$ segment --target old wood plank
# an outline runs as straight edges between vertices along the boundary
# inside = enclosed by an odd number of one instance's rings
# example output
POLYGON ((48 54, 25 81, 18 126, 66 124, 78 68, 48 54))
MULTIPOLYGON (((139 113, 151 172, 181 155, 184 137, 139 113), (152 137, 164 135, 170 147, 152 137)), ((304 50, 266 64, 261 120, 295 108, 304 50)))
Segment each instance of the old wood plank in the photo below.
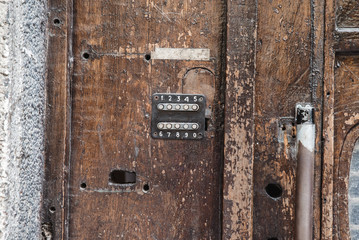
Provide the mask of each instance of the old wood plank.
POLYGON ((223 205, 223 239, 253 239, 253 233, 253 152, 253 125, 254 89, 255 59, 256 21, 256 1, 248 0, 246 1, 228 1, 227 11, 227 62, 225 122, 225 141, 224 174, 223 205))
POLYGON ((326 39, 324 47, 324 84, 323 89, 324 93, 323 110, 323 156, 322 187, 322 239, 333 239, 333 166, 334 162, 333 158, 334 142, 334 133, 333 124, 334 110, 333 106, 334 100, 334 58, 335 56, 332 47, 333 41, 331 33, 334 31, 335 24, 333 19, 335 19, 334 1, 330 0, 326 1, 325 18, 326 19, 325 26, 325 33, 326 39))
POLYGON ((358 28, 359 26, 359 5, 358 1, 354 0, 341 0, 337 1, 337 10, 336 17, 337 21, 336 25, 340 28, 358 28))
POLYGON ((46 131, 45 135, 46 139, 45 158, 45 182, 43 190, 43 207, 42 216, 43 228, 51 232, 53 239, 64 239, 66 236, 66 206, 67 170, 65 166, 68 161, 69 143, 70 112, 69 103, 70 99, 69 64, 68 57, 71 41, 69 32, 71 24, 71 2, 62 0, 52 0, 48 2, 49 9, 48 32, 48 47, 46 91, 47 100, 46 111, 46 131))
POLYGON ((350 239, 348 224, 348 183, 351 153, 357 136, 356 131, 353 127, 356 123, 354 113, 359 111, 352 103, 355 102, 357 89, 355 78, 358 70, 357 62, 358 40, 358 35, 356 30, 350 28, 355 26, 350 24, 355 23, 355 15, 345 7, 356 3, 349 1, 326 1, 326 24, 325 62, 324 95, 323 133, 324 145, 323 167, 322 202, 323 206, 322 215, 322 239, 350 239), (337 24, 338 29, 334 28, 337 24))
POLYGON ((258 39, 256 69, 255 100, 255 136, 254 179, 254 239, 261 239, 274 237, 294 239, 294 229, 288 226, 294 226, 295 183, 296 165, 296 157, 292 151, 295 140, 295 133, 292 129, 294 113, 294 107, 297 102, 311 102, 309 75, 310 71, 310 63, 309 59, 311 49, 310 36, 311 32, 310 23, 310 1, 292 2, 274 1, 259 3, 258 8, 258 39), (267 184, 279 184, 283 191, 282 195, 269 197, 271 188, 266 190, 266 186, 275 186, 267 184), (269 226, 268 219, 275 219, 269 226))
POLYGON ((335 162, 333 179, 334 183, 334 211, 333 215, 334 227, 338 239, 350 239, 348 212, 348 197, 349 189, 348 185, 350 168, 351 157, 356 140, 359 138, 358 122, 359 124, 359 109, 358 105, 359 99, 358 93, 359 79, 359 63, 358 65, 359 56, 357 55, 351 56, 337 55, 336 59, 334 95, 334 164, 335 162))
POLYGON ((312 39, 311 73, 310 77, 312 92, 312 102, 315 110, 314 117, 316 135, 315 144, 315 160, 314 177, 313 208, 313 239, 321 239, 321 227, 322 219, 321 217, 322 209, 322 158, 323 154, 322 149, 323 149, 322 140, 322 134, 323 98, 324 55, 324 21, 325 1, 315 0, 312 3, 312 26, 313 26, 311 35, 312 39))
POLYGON ((121 2, 88 0, 74 4, 74 61, 72 115, 72 153, 71 158, 69 235, 70 239, 82 239, 88 237, 111 239, 121 238, 132 239, 219 239, 221 222, 220 214, 221 194, 220 190, 221 152, 221 81, 220 77, 223 16, 224 7, 222 1, 178 1, 174 2, 152 1, 129 1, 121 2), (207 95, 210 106, 209 125, 205 139, 201 141, 167 141, 150 139, 150 131, 151 95, 157 92, 180 92, 202 93, 207 95), (147 54, 153 51, 157 48, 206 48, 210 50, 212 60, 208 61, 149 60, 147 54), (112 169, 120 169, 137 172, 137 184, 126 186, 117 186, 109 183, 109 174, 112 169))
POLYGON ((254 165, 253 177, 254 183, 254 239, 266 239, 270 238, 287 239, 294 239, 294 218, 296 171, 295 137, 294 120, 294 110, 296 102, 311 102, 311 86, 309 76, 311 72, 310 58, 311 54, 311 1, 290 2, 280 1, 270 1, 266 2, 258 2, 258 18, 255 93, 255 106, 254 165), (269 224, 268 219, 273 219, 269 224))
POLYGON ((354 52, 358 52, 359 50, 359 33, 358 29, 353 31, 349 29, 342 29, 334 32, 335 37, 334 35, 335 42, 333 43, 333 47, 336 51, 337 52, 350 54, 354 52))

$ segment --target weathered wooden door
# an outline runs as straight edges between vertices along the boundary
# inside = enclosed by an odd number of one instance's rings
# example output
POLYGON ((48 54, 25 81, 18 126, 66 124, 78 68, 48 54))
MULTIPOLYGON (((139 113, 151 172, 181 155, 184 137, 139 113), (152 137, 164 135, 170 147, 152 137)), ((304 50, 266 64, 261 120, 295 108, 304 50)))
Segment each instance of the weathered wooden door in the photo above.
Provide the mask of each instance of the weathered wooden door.
MULTIPOLYGON (((221 206, 223 151, 224 61, 224 34, 225 4, 220 0, 206 1, 98 1, 50 1, 53 24, 50 37, 51 50, 49 80, 54 93, 49 93, 51 109, 50 131, 58 135, 49 137, 49 180, 46 197, 49 201, 46 205, 52 212, 54 238, 84 239, 219 239, 221 232, 221 206), (204 133, 201 140, 178 140, 156 139, 151 136, 152 96, 156 93, 170 93, 176 103, 175 93, 204 95, 206 99, 204 133), (65 117, 60 121, 53 119, 59 116, 65 117)), ((160 131, 158 135, 174 134, 178 132, 160 131)), ((193 139, 197 134, 194 130, 182 134, 190 134, 193 139)))
POLYGON ((349 239, 348 182, 353 149, 357 139, 358 105, 358 5, 354 0, 327 1, 305 0, 298 1, 212 0, 208 1, 192 0, 49 0, 49 37, 47 91, 48 100, 43 222, 44 235, 59 239, 295 239, 297 159, 295 104, 302 102, 313 104, 316 125, 313 205, 313 239, 349 239), (176 132, 154 130, 153 95, 177 97, 183 94, 205 98, 202 132, 190 132, 195 140, 187 139, 186 131, 180 131, 176 141, 176 132))

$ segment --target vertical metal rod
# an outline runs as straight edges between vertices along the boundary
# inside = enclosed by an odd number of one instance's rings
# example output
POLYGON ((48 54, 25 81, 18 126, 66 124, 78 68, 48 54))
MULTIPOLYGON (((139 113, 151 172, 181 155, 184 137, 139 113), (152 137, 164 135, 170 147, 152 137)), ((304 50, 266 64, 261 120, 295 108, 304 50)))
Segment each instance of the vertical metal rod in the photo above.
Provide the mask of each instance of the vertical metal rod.
POLYGON ((296 224, 295 228, 296 240, 312 240, 313 234, 313 195, 314 173, 315 143, 315 128, 313 116, 314 109, 310 104, 300 103, 296 105, 297 140, 298 153, 297 156, 297 170, 296 203, 296 224))

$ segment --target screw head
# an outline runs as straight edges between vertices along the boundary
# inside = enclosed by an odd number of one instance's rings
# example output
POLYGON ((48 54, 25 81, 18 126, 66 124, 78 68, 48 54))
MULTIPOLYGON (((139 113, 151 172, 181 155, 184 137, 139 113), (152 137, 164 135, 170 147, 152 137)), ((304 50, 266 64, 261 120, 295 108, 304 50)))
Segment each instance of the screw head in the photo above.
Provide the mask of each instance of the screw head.
POLYGON ((172 109, 172 105, 170 104, 168 104, 167 107, 167 109, 172 109))
POLYGON ((164 105, 162 104, 158 104, 157 107, 160 111, 161 110, 164 108, 164 105))
POLYGON ((181 109, 180 108, 180 105, 176 105, 175 108, 177 110, 181 109))
POLYGON ((160 129, 163 129, 164 125, 162 123, 158 123, 157 127, 160 129))
POLYGON ((167 124, 166 127, 167 129, 171 129, 172 125, 171 124, 167 124))
POLYGON ((186 129, 188 129, 189 125, 188 127, 188 124, 184 124, 183 128, 186 129))
POLYGON ((192 108, 193 110, 197 110, 198 109, 198 105, 193 105, 192 108))
POLYGON ((184 105, 183 107, 186 111, 187 109, 188 111, 189 107, 188 105, 184 105))

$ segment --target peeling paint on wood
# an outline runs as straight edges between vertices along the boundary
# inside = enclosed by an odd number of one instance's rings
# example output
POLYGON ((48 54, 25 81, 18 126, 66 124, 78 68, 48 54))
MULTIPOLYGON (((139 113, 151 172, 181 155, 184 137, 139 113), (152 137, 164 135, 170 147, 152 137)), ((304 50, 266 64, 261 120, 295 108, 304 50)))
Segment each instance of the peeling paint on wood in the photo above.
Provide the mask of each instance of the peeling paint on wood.
POLYGON ((223 202, 223 239, 253 239, 253 133, 254 77, 255 69, 256 11, 256 2, 251 0, 241 1, 227 1, 227 62, 225 128, 224 177, 223 202))

